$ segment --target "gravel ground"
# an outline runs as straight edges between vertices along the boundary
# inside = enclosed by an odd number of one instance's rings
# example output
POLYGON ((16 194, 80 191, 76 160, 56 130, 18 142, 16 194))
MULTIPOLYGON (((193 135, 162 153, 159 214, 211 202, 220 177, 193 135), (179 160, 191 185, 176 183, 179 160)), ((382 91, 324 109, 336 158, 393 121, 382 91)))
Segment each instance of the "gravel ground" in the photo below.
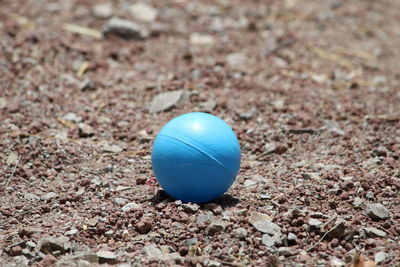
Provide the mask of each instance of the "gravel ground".
POLYGON ((124 0, 106 2, 83 0, 63 1, 1 0, 0 14, 0 266, 93 266, 105 264, 120 266, 371 266, 400 266, 400 74, 400 2, 395 0, 370 1, 236 0, 191 1, 187 0, 137 2, 124 0), (200 205, 172 200, 159 186, 152 173, 150 157, 152 141, 162 126, 173 117, 191 111, 209 112, 220 117, 230 124, 237 135, 242 149, 241 170, 234 185, 225 195, 213 202, 200 205))

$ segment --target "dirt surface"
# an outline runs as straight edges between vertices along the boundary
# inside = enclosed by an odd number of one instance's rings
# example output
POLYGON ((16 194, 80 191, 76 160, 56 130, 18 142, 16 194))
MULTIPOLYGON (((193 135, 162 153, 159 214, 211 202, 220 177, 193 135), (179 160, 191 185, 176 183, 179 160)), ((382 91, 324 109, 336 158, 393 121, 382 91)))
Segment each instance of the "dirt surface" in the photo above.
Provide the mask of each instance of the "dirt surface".
POLYGON ((344 266, 350 264, 356 250, 362 255, 359 266, 400 266, 400 89, 400 1, 303 1, 299 0, 273 1, 191 1, 185 0, 145 2, 155 9, 132 7, 134 1, 116 0, 101 6, 99 1, 1 0, 0 8, 0 266, 94 266, 98 264, 115 264, 121 266, 287 266, 344 266), (151 169, 151 153, 152 141, 162 126, 173 117, 190 111, 206 111, 218 116, 230 124, 237 135, 242 149, 241 170, 234 185, 223 197, 207 204, 186 204, 171 199, 159 188, 151 169), (121 29, 110 16, 128 20, 127 28, 121 29), (158 94, 178 90, 173 96, 166 94, 161 102, 151 102, 158 94))

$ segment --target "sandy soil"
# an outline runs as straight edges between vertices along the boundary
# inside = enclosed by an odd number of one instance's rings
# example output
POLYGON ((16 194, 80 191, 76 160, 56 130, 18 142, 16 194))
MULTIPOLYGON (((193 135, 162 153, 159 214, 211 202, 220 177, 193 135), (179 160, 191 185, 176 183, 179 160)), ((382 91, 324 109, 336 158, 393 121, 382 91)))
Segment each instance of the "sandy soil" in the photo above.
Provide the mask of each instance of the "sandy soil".
POLYGON ((148 6, 133 6, 135 1, 119 0, 107 2, 83 0, 63 1, 1 0, 0 8, 0 266, 92 266, 103 264, 123 266, 370 266, 400 266, 400 73, 400 1, 343 1, 267 0, 147 1, 148 6), (241 172, 227 194, 211 203, 199 205, 182 203, 169 198, 159 187, 152 174, 150 157, 153 138, 164 124, 178 114, 204 110, 220 117, 230 124, 237 135, 242 149, 241 172), (160 103, 151 103, 160 94, 165 97, 160 103), (162 93, 176 91, 177 99, 162 93))

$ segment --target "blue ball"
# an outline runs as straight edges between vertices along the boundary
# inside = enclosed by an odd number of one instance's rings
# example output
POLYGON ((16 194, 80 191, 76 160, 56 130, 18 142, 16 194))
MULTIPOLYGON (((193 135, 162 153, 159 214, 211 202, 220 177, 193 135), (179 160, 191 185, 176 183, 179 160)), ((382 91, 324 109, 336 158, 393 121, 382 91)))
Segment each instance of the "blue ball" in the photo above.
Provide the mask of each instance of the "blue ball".
POLYGON ((240 165, 240 145, 232 129, 222 120, 215 116, 205 113, 196 112, 185 114, 177 117, 168 122, 161 130, 157 136, 154 143, 152 153, 152 162, 153 170, 158 181, 162 188, 172 197, 187 202, 202 203, 211 201, 225 193, 233 183, 238 173, 240 165))

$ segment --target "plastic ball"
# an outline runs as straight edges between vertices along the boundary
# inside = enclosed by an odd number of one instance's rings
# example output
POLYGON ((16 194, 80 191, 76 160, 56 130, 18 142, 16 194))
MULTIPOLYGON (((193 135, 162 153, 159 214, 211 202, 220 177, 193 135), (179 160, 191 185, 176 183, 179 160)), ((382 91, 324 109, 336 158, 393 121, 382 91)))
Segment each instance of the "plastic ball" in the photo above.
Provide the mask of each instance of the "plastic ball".
POLYGON ((202 203, 211 201, 225 193, 234 182, 240 167, 240 146, 235 134, 229 126, 222 120, 217 117, 207 113, 194 112, 181 115, 168 122, 161 130, 158 134, 153 145, 152 156, 152 164, 153 170, 158 181, 161 186, 171 197, 187 202, 202 203))

